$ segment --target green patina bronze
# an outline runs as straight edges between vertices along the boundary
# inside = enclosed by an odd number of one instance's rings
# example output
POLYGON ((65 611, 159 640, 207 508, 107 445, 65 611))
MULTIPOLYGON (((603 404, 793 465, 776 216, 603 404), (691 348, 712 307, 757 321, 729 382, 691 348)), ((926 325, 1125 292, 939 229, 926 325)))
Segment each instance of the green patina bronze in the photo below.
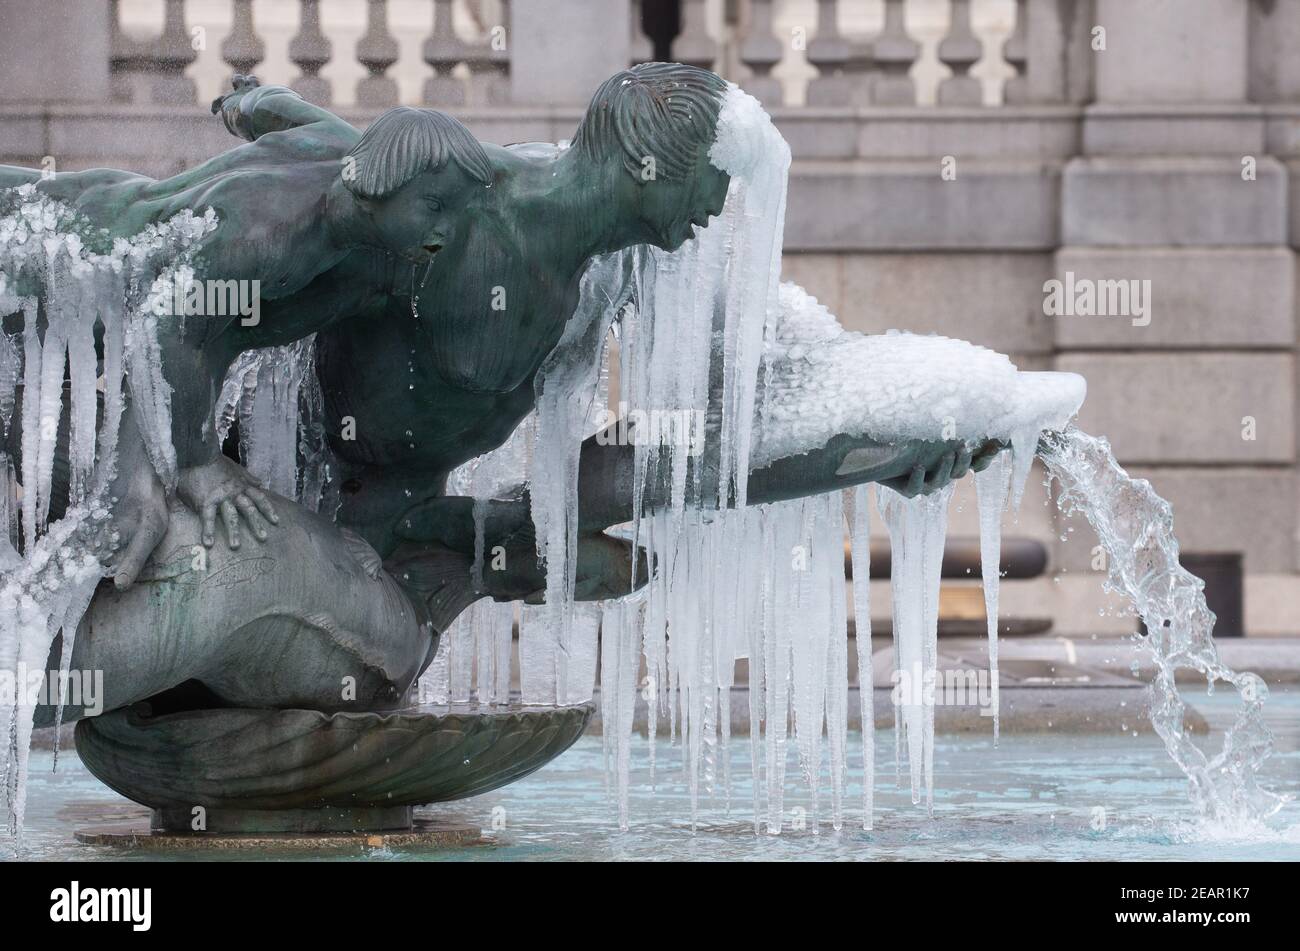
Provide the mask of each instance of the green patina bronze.
MULTIPOLYGON (((110 169, 64 174, 47 183, 33 170, 0 167, 0 188, 31 182, 115 234, 126 235, 185 210, 215 209, 219 222, 197 257, 202 279, 259 281, 261 310, 255 326, 234 317, 167 323, 160 332, 180 475, 174 498, 165 493, 128 423, 123 435, 114 516, 125 540, 112 584, 102 584, 77 635, 72 666, 104 670, 109 711, 146 701, 172 714, 230 707, 286 711, 286 731, 308 710, 340 717, 402 708, 448 622, 478 597, 539 601, 545 586, 531 527, 527 489, 490 505, 485 544, 507 548, 506 570, 485 572, 481 591, 470 578, 475 541, 470 499, 446 496, 446 477, 457 466, 500 445, 535 406, 535 378, 575 310, 580 279, 593 256, 643 243, 673 250, 722 210, 730 180, 708 161, 725 83, 711 72, 673 64, 645 64, 604 83, 567 150, 541 143, 506 147, 478 143, 456 119, 428 110, 399 108, 382 115, 364 133, 288 90, 241 77, 213 109, 246 143, 178 176, 160 181, 110 169), (211 423, 216 392, 240 351, 292 342, 313 333, 329 446, 337 460, 340 505, 334 522, 261 490, 243 468, 223 456, 211 423), (191 568, 191 553, 200 543, 210 551, 201 574, 191 568), (657 175, 639 175, 645 154, 657 156, 657 175)), ((821 449, 750 473, 750 503, 786 499, 876 480, 912 493, 932 489, 988 462, 995 444, 974 456, 956 444, 878 445, 841 435, 821 449)), ((604 531, 632 516, 632 447, 592 441, 581 450, 577 597, 597 600, 626 593, 646 569, 627 544, 604 531)), ((161 774, 202 768, 190 747, 181 760, 163 715, 113 721, 118 743, 151 750, 161 774)), ((112 785, 148 802, 112 745, 99 743, 90 765, 112 785)), ((320 777, 298 797, 282 790, 278 808, 315 808, 320 777)), ((648 509, 664 501, 652 486, 644 501, 648 509)), ((505 782, 518 772, 497 756, 505 782)), ((542 745, 549 758, 569 743, 542 745)))

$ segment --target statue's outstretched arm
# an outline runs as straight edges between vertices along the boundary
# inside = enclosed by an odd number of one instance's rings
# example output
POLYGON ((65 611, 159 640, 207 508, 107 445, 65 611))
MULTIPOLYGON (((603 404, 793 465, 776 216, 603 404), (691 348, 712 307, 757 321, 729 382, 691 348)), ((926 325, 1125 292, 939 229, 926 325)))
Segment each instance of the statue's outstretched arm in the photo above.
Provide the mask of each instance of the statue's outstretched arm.
MULTIPOLYGON (((544 601, 546 575, 543 563, 538 558, 529 497, 525 490, 514 497, 488 500, 480 523, 474 517, 474 499, 452 495, 426 501, 404 514, 399 535, 404 539, 385 564, 392 576, 400 579, 431 605, 455 591, 467 593, 470 601, 486 595, 499 601, 520 600, 534 605, 544 601), (476 533, 481 531, 481 560, 475 568, 476 533)), ((580 534, 576 553, 574 597, 578 601, 596 601, 619 597, 646 581, 648 574, 644 553, 638 553, 635 562, 636 578, 633 582, 633 552, 629 541, 596 531, 580 534)))
POLYGON ((299 94, 284 86, 262 86, 255 77, 236 74, 232 80, 232 91, 212 101, 212 113, 220 115, 228 130, 233 134, 248 141, 253 141, 265 134, 316 125, 325 133, 355 139, 360 135, 351 125, 328 110, 305 101, 299 94))
MULTIPOLYGON (((748 504, 762 504, 804 497, 871 482, 881 483, 910 497, 936 490, 971 471, 981 471, 1004 446, 993 439, 973 450, 958 441, 915 441, 898 444, 883 444, 864 436, 838 435, 820 449, 779 459, 750 470, 747 486, 748 504)), ((594 532, 632 519, 633 512, 634 445, 616 443, 614 426, 604 434, 590 437, 582 447, 579 472, 579 532, 594 532)), ((670 474, 665 467, 643 492, 643 513, 668 505, 670 497, 670 474)), ((709 464, 708 455, 690 458, 689 469, 709 464)), ((716 484, 716 475, 707 473, 703 484, 716 484)))

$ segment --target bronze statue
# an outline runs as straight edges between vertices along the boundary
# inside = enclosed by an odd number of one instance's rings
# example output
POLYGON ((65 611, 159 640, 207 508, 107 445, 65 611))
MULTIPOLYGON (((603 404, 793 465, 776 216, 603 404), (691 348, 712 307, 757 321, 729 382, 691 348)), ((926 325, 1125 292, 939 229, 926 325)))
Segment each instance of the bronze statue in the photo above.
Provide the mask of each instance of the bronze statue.
MULTIPOLYGON (((369 717, 403 707, 448 624, 478 597, 538 601, 545 587, 530 521, 528 487, 490 504, 483 535, 508 551, 505 567, 475 579, 472 501, 445 494, 450 471, 501 444, 536 404, 535 379, 574 311, 580 280, 593 256, 641 244, 674 250, 722 210, 730 180, 708 161, 725 83, 711 72, 675 64, 645 64, 614 76, 600 87, 570 146, 480 144, 457 120, 429 109, 398 108, 381 115, 364 133, 288 90, 243 77, 212 108, 245 144, 163 182, 109 169, 60 175, 47 183, 34 171, 0 167, 0 187, 31 183, 113 233, 128 234, 183 209, 215 208, 219 224, 200 248, 201 278, 260 282, 260 315, 254 324, 231 317, 164 323, 160 330, 179 474, 172 498, 148 463, 139 434, 124 425, 113 516, 122 536, 118 551, 105 551, 116 584, 101 585, 77 632, 72 667, 105 670, 106 709, 120 712, 101 726, 83 723, 87 762, 102 775, 128 772, 130 729, 110 742, 136 702, 175 715, 225 708, 320 711, 310 730, 328 731, 332 714, 369 717), (215 395, 231 362, 243 351, 293 342, 312 333, 340 504, 333 520, 266 491, 236 462, 223 456, 212 423, 215 395), (647 151, 660 159, 653 180, 637 174, 647 151), (193 552, 202 544, 209 553, 196 570, 193 552)), ((910 494, 932 491, 989 462, 1001 445, 925 442, 888 446, 840 435, 820 449, 750 472, 750 504, 808 495, 876 480, 910 494)), ((624 595, 650 567, 607 528, 632 518, 632 448, 591 439, 581 449, 577 598, 600 599, 624 595)), ((338 804, 304 788, 259 801, 277 809, 338 804)), ((535 753, 543 762, 573 740, 582 724, 573 720, 568 740, 535 753)), ((168 758, 166 743, 146 743, 148 757, 168 758)), ((653 490, 642 501, 647 510, 665 501, 653 490)), ((267 757, 289 755, 268 739, 267 757)), ((499 774, 515 779, 521 760, 499 774)), ((21 451, 10 432, 8 453, 21 451)))

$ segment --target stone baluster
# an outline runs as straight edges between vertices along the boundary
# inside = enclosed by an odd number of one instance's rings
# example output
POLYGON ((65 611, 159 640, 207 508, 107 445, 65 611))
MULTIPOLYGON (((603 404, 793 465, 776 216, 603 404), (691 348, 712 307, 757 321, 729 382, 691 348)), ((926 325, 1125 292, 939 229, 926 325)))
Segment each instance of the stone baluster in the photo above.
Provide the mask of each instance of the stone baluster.
POLYGON ((681 30, 672 43, 672 57, 677 62, 713 70, 717 54, 717 44, 707 31, 706 8, 706 0, 681 0, 681 30))
POLYGON ((233 0, 232 22, 231 31, 223 42, 221 49, 222 58, 236 73, 251 74, 255 66, 265 58, 265 44, 257 34, 255 29, 252 6, 252 0, 233 0))
POLYGON ((133 79, 133 73, 145 46, 129 37, 121 29, 119 0, 109 0, 110 56, 110 76, 111 96, 115 101, 129 102, 136 98, 133 79))
POLYGON ((423 98, 426 103, 447 106, 463 106, 467 100, 464 84, 451 74, 454 67, 465 59, 466 53, 465 45, 454 32, 452 0, 435 0, 433 29, 423 48, 423 59, 432 67, 434 75, 426 80, 423 91, 423 98))
POLYGON ((192 105, 196 100, 196 90, 193 80, 183 74, 185 70, 198 56, 186 23, 184 0, 167 0, 164 9, 164 23, 160 36, 148 41, 134 41, 121 32, 118 3, 114 0, 110 6, 112 83, 115 99, 130 102, 192 105))
POLYGON ((639 63, 648 62, 653 58, 653 47, 643 28, 642 17, 642 0, 631 0, 629 21, 630 25, 629 42, 629 65, 635 65, 639 63))
POLYGON ((1028 0, 1017 0, 1015 12, 1015 23, 1012 35, 1008 39, 1003 48, 1003 58, 1015 71, 1015 75, 1007 80, 1004 87, 1003 99, 1006 104, 1021 104, 1030 101, 1030 90, 1028 78, 1029 22, 1028 0))
POLYGON ((843 105, 847 103, 846 88, 843 72, 849 57, 848 43, 839 32, 837 20, 838 0, 817 0, 817 20, 814 38, 808 43, 806 54, 808 62, 817 69, 818 74, 809 84, 806 95, 808 105, 843 105))
POLYGON ((368 0, 368 18, 367 31, 356 44, 356 59, 365 66, 369 74, 357 82, 356 97, 359 106, 374 108, 385 108, 398 104, 398 88, 395 80, 385 75, 386 71, 396 62, 399 56, 399 47, 388 26, 387 0, 368 0))
POLYGON ((818 0, 818 18, 815 37, 808 45, 807 59, 820 73, 809 85, 807 92, 808 105, 827 106, 866 106, 871 100, 873 58, 871 43, 855 41, 846 37, 840 32, 837 21, 838 0, 818 0))
POLYGON ((783 47, 773 34, 773 0, 750 0, 748 29, 739 51, 739 56, 742 63, 751 70, 752 76, 743 83, 745 90, 769 107, 782 105, 783 94, 780 82, 772 73, 773 68, 781 59, 783 47))
POLYGON ((880 72, 873 89, 873 101, 882 105, 913 105, 916 99, 915 84, 909 73, 919 54, 921 46, 906 33, 904 0, 885 0, 885 19, 882 31, 875 39, 873 49, 875 62, 880 72))
POLYGON ((488 31, 483 43, 468 47, 465 58, 470 73, 469 84, 469 98, 473 104, 498 105, 506 104, 510 97, 510 25, 511 17, 509 0, 500 0, 501 22, 488 25, 488 31))
POLYGON ((972 29, 970 0, 951 0, 949 31, 938 47, 938 59, 952 70, 952 76, 941 81, 938 90, 938 104, 949 106, 976 106, 983 103, 982 83, 970 74, 971 68, 980 58, 983 52, 981 42, 972 29))
POLYGON ((323 34, 320 23, 319 0, 300 0, 301 13, 299 30, 289 44, 289 58, 300 69, 300 74, 290 86, 308 101, 320 105, 329 105, 332 99, 330 83, 319 75, 320 69, 330 61, 332 49, 330 42, 323 34))

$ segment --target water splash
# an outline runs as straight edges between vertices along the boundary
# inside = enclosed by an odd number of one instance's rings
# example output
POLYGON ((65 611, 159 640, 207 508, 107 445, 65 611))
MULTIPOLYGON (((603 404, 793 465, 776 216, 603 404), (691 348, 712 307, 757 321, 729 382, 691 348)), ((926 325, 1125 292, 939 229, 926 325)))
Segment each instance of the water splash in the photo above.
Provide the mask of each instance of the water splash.
POLYGON ((1235 671, 1221 662, 1212 636, 1215 618, 1205 602, 1203 582, 1179 565, 1179 544, 1173 532, 1173 512, 1168 502, 1157 495, 1147 480, 1131 478, 1114 458, 1107 441, 1071 427, 1043 435, 1038 450, 1059 490, 1058 506, 1066 515, 1080 514, 1092 525, 1107 556, 1109 589, 1129 599, 1146 626, 1145 644, 1157 669, 1150 688, 1150 720, 1173 760, 1188 777, 1190 799, 1201 824, 1234 834, 1251 834, 1287 800, 1259 786, 1259 775, 1273 748, 1273 736, 1264 723, 1262 711, 1269 692, 1262 678, 1252 673, 1235 671), (1210 687, 1220 680, 1235 686, 1242 704, 1231 727, 1224 733, 1222 750, 1209 757, 1184 730, 1185 703, 1174 679, 1181 668, 1204 674, 1210 687))

